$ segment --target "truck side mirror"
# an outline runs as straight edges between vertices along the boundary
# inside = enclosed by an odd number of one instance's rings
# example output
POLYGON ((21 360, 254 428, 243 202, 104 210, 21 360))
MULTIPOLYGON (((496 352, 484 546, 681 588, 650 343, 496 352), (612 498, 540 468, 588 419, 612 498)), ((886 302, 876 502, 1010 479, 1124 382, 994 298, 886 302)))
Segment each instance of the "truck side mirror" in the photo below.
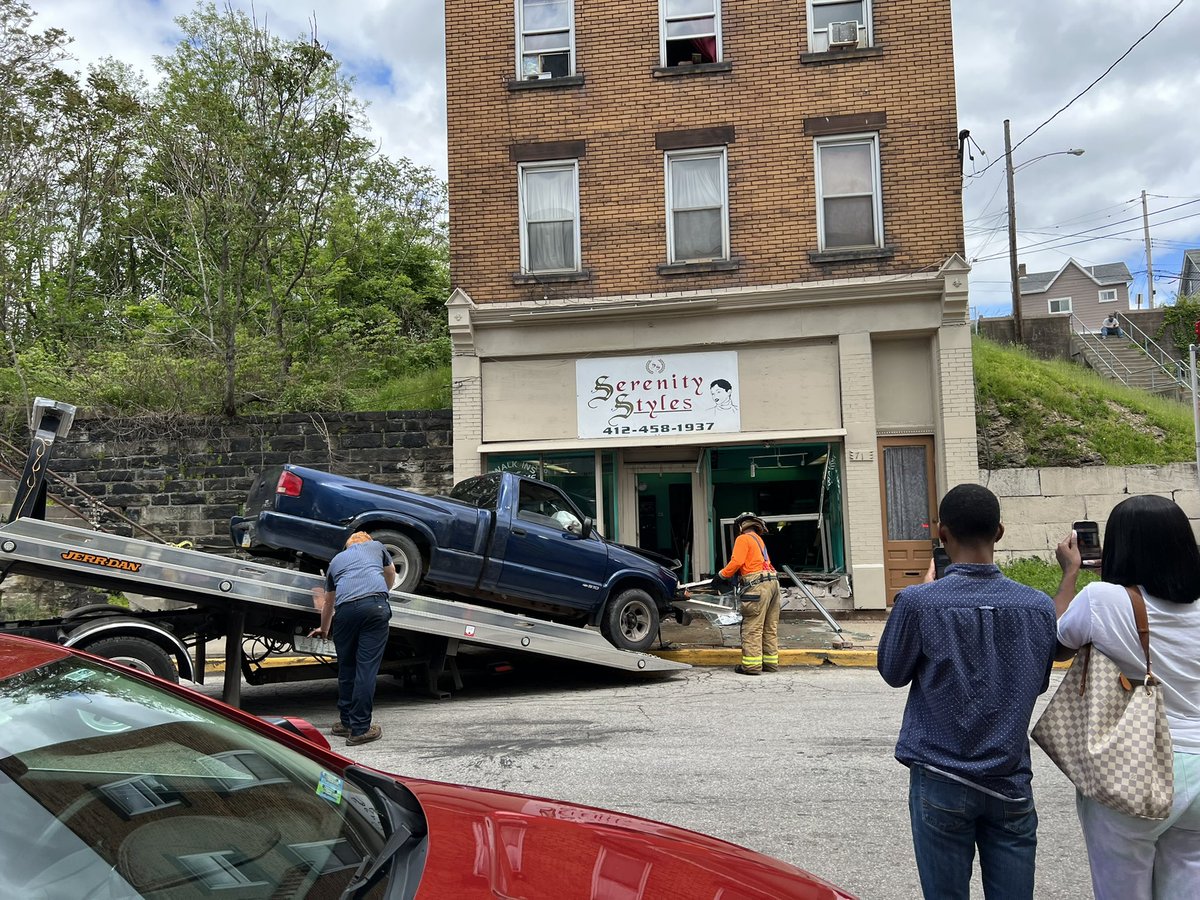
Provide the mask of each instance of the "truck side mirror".
POLYGON ((582 522, 582 525, 580 535, 582 539, 588 539, 593 532, 594 526, 593 520, 589 517, 585 517, 582 522))

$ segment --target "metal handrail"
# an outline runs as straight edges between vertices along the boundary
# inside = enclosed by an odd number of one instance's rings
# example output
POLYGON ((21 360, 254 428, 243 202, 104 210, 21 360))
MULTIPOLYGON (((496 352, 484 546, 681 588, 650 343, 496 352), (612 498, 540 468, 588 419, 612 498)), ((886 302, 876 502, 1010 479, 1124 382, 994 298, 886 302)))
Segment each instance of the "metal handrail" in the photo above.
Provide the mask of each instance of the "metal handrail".
POLYGON ((1191 379, 1190 366, 1168 353, 1138 326, 1124 314, 1117 313, 1117 318, 1135 343, 1143 350, 1153 363, 1157 366, 1180 387, 1189 391, 1191 379))
MULTIPOLYGON (((1084 341, 1086 345, 1094 350, 1100 362, 1104 364, 1108 371, 1114 378, 1129 387, 1129 380, 1134 374, 1124 362, 1108 347, 1102 344, 1094 344, 1084 341), (1125 376, 1121 375, 1114 366, 1114 362, 1124 370, 1125 376), (1107 353, 1111 360, 1104 358, 1103 353, 1107 353)), ((1073 312, 1068 314, 1070 323, 1075 329, 1076 336, 1080 336, 1093 333, 1073 312)))

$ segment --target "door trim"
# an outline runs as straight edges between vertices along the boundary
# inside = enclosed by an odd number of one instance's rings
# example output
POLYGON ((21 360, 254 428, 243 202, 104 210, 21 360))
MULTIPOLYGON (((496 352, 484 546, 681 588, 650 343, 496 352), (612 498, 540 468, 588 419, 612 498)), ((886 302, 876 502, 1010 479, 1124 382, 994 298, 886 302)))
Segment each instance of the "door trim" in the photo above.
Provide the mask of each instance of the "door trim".
MULTIPOLYGON (((890 541, 888 534, 887 486, 885 464, 885 449, 895 447, 918 446, 926 448, 926 462, 930 534, 923 560, 925 567, 932 557, 932 540, 936 535, 935 527, 937 511, 936 494, 936 468, 935 463, 936 443, 933 435, 903 435, 881 436, 877 440, 878 452, 879 484, 881 507, 881 534, 884 564, 884 584, 887 594, 886 605, 890 608, 894 603, 896 591, 892 590, 889 574, 891 567, 889 562, 888 545, 892 543, 913 545, 918 541, 890 541)), ((912 552, 919 553, 916 547, 912 552)))

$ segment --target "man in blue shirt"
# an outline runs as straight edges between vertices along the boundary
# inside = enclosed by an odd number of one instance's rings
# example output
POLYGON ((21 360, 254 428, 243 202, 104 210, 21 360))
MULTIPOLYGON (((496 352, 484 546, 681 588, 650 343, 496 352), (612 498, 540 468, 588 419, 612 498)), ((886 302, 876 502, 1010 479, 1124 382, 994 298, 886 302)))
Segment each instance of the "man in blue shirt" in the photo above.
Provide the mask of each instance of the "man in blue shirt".
POLYGON ((1033 897, 1037 818, 1032 795, 1028 725, 1037 696, 1046 690, 1057 645, 1054 602, 1045 594, 1004 577, 993 561, 995 544, 1003 534, 997 497, 981 485, 965 484, 948 491, 939 508, 938 535, 952 562, 941 579, 933 580, 933 566, 924 584, 904 588, 897 597, 880 642, 877 667, 892 687, 911 685, 895 756, 910 769, 909 805, 915 855, 924 895, 931 900, 968 900, 973 857, 978 846, 985 897, 989 900, 1029 900, 1033 897))
POLYGON ((324 591, 320 599, 321 625, 310 634, 323 638, 332 636, 337 652, 339 697, 338 708, 340 721, 330 730, 333 735, 346 736, 346 745, 353 746, 380 739, 382 727, 371 723, 375 684, 388 639, 391 610, 388 593, 395 580, 396 572, 387 549, 364 532, 355 532, 329 564, 324 591))

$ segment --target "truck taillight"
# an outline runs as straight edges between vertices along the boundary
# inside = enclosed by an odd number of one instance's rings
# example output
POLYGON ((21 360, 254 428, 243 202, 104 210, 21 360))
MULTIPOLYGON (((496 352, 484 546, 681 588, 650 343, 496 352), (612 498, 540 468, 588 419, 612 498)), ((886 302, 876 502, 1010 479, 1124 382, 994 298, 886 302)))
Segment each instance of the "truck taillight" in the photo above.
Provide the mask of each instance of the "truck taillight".
POLYGON ((276 494, 291 497, 299 497, 303 486, 303 480, 293 473, 288 471, 281 472, 276 489, 276 494))

